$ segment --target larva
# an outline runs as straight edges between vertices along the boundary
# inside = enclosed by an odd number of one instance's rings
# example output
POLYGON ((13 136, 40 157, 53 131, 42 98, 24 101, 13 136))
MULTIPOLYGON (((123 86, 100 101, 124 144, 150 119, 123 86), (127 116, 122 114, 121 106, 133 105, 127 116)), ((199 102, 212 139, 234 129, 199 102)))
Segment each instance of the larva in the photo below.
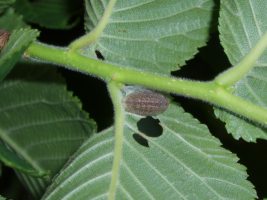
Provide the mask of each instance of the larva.
POLYGON ((144 116, 154 116, 164 112, 168 107, 169 103, 169 101, 163 94, 149 90, 137 90, 125 96, 124 100, 125 110, 128 112, 144 116))

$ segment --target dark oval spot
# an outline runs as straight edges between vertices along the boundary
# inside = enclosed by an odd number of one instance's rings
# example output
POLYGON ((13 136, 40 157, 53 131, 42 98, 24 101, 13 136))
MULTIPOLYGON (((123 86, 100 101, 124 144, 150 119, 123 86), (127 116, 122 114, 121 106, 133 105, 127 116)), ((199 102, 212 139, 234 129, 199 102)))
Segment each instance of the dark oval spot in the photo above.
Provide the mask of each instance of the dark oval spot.
POLYGON ((95 50, 95 53, 98 59, 103 60, 105 60, 104 56, 102 54, 99 50, 95 50))
POLYGON ((135 133, 133 135, 134 140, 141 145, 145 147, 149 147, 149 145, 147 139, 146 139, 139 134, 135 133))
POLYGON ((137 123, 138 130, 147 136, 152 137, 160 137, 158 136, 162 135, 163 129, 159 123, 160 121, 151 117, 148 117, 140 119, 137 123))

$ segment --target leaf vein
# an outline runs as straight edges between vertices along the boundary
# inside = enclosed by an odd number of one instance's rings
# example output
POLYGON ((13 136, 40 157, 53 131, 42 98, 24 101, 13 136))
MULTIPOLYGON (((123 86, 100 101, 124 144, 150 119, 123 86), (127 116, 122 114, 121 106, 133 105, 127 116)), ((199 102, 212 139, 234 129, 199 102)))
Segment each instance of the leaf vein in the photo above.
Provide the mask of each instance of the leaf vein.
POLYGON ((146 158, 135 149, 131 144, 126 141, 125 142, 127 146, 128 144, 128 148, 129 147, 134 151, 139 154, 139 155, 143 160, 146 163, 150 166, 150 168, 154 170, 161 178, 162 179, 172 188, 175 192, 176 193, 183 199, 186 199, 185 196, 184 196, 175 188, 171 182, 168 182, 170 181, 166 178, 165 177, 158 169, 153 166, 154 165, 150 163, 148 159, 147 161, 147 158, 146 158))
POLYGON ((125 168, 129 173, 129 175, 133 177, 134 181, 138 184, 136 185, 139 185, 149 197, 150 199, 154 200, 155 198, 151 192, 149 191, 148 190, 146 186, 144 185, 143 184, 138 178, 132 171, 128 166, 126 162, 124 162, 122 163, 125 168))

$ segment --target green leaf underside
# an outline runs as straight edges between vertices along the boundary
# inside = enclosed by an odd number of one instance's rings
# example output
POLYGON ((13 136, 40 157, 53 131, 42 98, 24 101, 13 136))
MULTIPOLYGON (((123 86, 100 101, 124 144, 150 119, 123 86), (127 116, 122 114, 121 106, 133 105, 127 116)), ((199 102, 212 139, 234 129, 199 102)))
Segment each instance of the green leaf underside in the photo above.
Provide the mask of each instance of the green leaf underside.
POLYGON ((9 38, 8 42, 3 50, 1 51, 0 56, 0 80, 3 80, 5 77, 11 70, 16 63, 21 57, 24 52, 31 42, 35 40, 39 33, 35 30, 32 30, 28 28, 24 28, 26 29, 22 29, 14 30, 9 38))
MULTIPOLYGON (((267 20, 266 22, 267 14, 266 9, 267 5, 267 1, 242 1, 234 0, 232 1, 222 0, 220 15, 220 39, 226 53, 232 65, 237 64, 254 46, 261 37, 267 30, 267 20)), ((267 108, 267 94, 266 90, 267 86, 267 53, 266 51, 257 62, 256 67, 247 74, 247 76, 240 81, 234 86, 235 94, 248 100, 260 106, 267 108)), ((263 139, 267 139, 267 129, 251 122, 238 116, 233 115, 223 111, 216 110, 216 115, 225 122, 227 130, 237 139, 242 138, 247 141, 255 141, 259 138, 263 139)))
MULTIPOLYGON (((238 158, 221 147, 219 141, 210 135, 206 126, 202 125, 190 115, 186 113, 179 107, 174 105, 170 105, 169 109, 164 113, 158 116, 161 122, 163 129, 163 134, 159 137, 148 137, 139 132, 136 122, 141 118, 135 115, 127 115, 124 131, 122 154, 122 158, 119 162, 119 174, 116 189, 116 199, 206 199, 253 199, 256 195, 252 185, 246 179, 247 175, 244 167, 236 163, 238 158), (142 146, 133 139, 133 133, 139 133, 148 140, 149 147, 142 146)), ((109 188, 113 174, 112 169, 114 142, 113 128, 109 128, 89 139, 75 154, 71 163, 58 176, 46 192, 42 199, 44 200, 71 199, 81 200, 86 199, 108 199, 109 195, 109 188)))
POLYGON ((17 11, 23 15, 25 20, 33 23, 37 23, 39 25, 47 28, 58 29, 67 29, 72 27, 78 23, 79 19, 75 16, 80 12, 82 12, 82 10, 77 2, 72 0, 39 0, 35 1, 23 0, 16 0, 15 7, 17 11))
MULTIPOLYGON (((20 65, 12 73, 11 77, 0 85, 0 139, 15 153, 39 173, 42 172, 50 172, 50 176, 43 179, 31 177, 18 171, 19 176, 35 196, 40 195, 55 173, 60 169, 70 156, 91 133, 95 131, 95 123, 91 120, 89 120, 87 114, 81 111, 81 106, 79 100, 73 97, 71 93, 67 92, 64 83, 52 68, 43 65, 39 66, 35 63, 32 67, 20 65)), ((11 156, 5 158, 15 165, 18 164, 11 156)), ((16 168, 22 167, 18 165, 16 168)))
POLYGON ((21 16, 15 13, 13 9, 8 9, 2 16, 1 14, 0 21, 0 25, 1 29, 4 29, 10 32, 15 29, 25 28, 25 24, 21 16))
MULTIPOLYGON (((167 74, 185 64, 186 60, 190 59, 197 53, 197 49, 206 43, 208 36, 208 31, 210 24, 213 5, 213 1, 209 0, 193 0, 189 1, 177 0, 171 0, 167 1, 161 0, 130 0, 132 1, 117 0, 115 7, 107 25, 100 37, 94 44, 90 44, 85 50, 84 54, 88 56, 95 57, 95 51, 98 50, 104 57, 107 62, 118 64, 125 67, 133 67, 138 69, 167 74)), ((97 0, 90 1, 86 0, 86 10, 87 18, 85 26, 88 30, 92 30, 99 22, 108 3, 108 0, 99 1, 97 0)))
POLYGON ((0 0, 0 13, 6 8, 7 8, 15 2, 15 0, 0 0))

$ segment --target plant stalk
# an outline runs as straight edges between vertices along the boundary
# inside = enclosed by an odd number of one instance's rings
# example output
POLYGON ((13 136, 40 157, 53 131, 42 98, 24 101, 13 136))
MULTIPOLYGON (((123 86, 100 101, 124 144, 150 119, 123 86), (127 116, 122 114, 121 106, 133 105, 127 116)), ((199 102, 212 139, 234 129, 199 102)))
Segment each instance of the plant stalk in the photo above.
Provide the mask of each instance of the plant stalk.
POLYGON ((224 87, 220 85, 215 81, 209 82, 204 82, 181 79, 171 77, 133 69, 125 68, 107 63, 80 55, 67 49, 58 48, 38 43, 34 43, 26 50, 26 56, 33 59, 47 62, 62 66, 68 69, 77 71, 99 77, 108 82, 112 80, 119 83, 136 85, 140 85, 149 88, 169 93, 175 93, 175 94, 202 100, 226 109, 239 115, 267 126, 267 109, 256 105, 232 94, 224 87))
POLYGON ((116 190, 118 186, 120 165, 122 159, 123 137, 123 133, 124 127, 125 121, 124 123, 125 118, 124 109, 122 103, 122 95, 120 90, 118 86, 115 82, 112 81, 108 83, 108 89, 113 103, 114 111, 114 127, 115 137, 114 152, 114 156, 112 169, 111 182, 109 188, 108 196, 108 200, 115 200, 116 196, 116 190))
POLYGON ((223 73, 219 74, 215 79, 216 82, 220 85, 228 87, 233 85, 240 80, 253 68, 254 68, 259 57, 260 57, 267 47, 267 31, 250 51, 239 63, 223 73))
POLYGON ((80 49, 94 42, 98 39, 108 23, 110 17, 112 13, 112 11, 115 5, 117 0, 110 0, 107 6, 101 19, 98 23, 96 27, 89 33, 79 38, 70 44, 70 49, 74 51, 78 49, 80 49))

